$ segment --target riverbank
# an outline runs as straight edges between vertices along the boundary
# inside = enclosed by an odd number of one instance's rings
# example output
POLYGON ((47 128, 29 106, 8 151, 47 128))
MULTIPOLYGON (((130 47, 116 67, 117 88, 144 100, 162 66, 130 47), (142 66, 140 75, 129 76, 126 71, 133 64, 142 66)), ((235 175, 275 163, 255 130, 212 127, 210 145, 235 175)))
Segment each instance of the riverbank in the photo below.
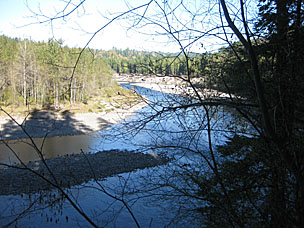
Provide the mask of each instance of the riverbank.
POLYGON ((204 83, 202 78, 191 78, 191 85, 187 80, 187 76, 183 76, 175 77, 171 76, 153 75, 129 75, 125 74, 119 75, 118 74, 114 76, 115 80, 119 83, 127 83, 138 86, 154 90, 159 92, 180 95, 190 97, 197 99, 199 95, 201 99, 226 99, 231 97, 235 97, 235 95, 229 94, 222 92, 209 88, 204 88, 203 83, 204 83))
MULTIPOLYGON (((131 117, 138 110, 144 107, 146 103, 138 103, 127 109, 121 109, 117 108, 111 112, 83 113, 57 112, 49 110, 40 110, 33 113, 26 118, 20 118, 12 119, 8 117, 2 118, 0 122, 2 139, 6 140, 26 138, 27 137, 18 124, 22 126, 31 137, 38 138, 49 136, 79 135, 86 134, 106 128, 121 121, 131 117)), ((162 165, 168 162, 167 158, 155 154, 141 153, 134 151, 111 150, 94 153, 80 154, 72 154, 46 159, 47 164, 62 188, 78 185, 89 181, 95 178, 98 180, 122 173, 131 172, 135 170, 162 165)), ((20 164, 8 163, 4 162, 1 166, 0 171, 0 195, 20 194, 23 193, 28 194, 55 188, 46 179, 54 183, 54 180, 49 172, 43 162, 33 158, 25 167, 20 164)))
POLYGON ((21 125, 32 138, 40 138, 52 136, 77 135, 86 134, 104 129, 112 125, 120 122, 121 120, 129 118, 138 110, 144 107, 146 104, 142 102, 133 105, 126 109, 116 108, 110 111, 82 113, 73 113, 69 111, 59 112, 52 110, 38 110, 25 117, 17 117, 13 119, 8 116, 2 117, 0 120, 0 138, 3 140, 11 140, 15 139, 28 138, 28 137, 19 125, 21 125))
MULTIPOLYGON (((146 154, 129 151, 124 151, 113 150, 109 151, 105 151, 92 154, 78 154, 55 158, 46 160, 46 163, 62 189, 87 182, 93 179, 100 180, 107 177, 140 169, 166 164, 169 160, 164 156, 158 156, 150 154, 146 154)), ((31 162, 27 165, 26 169, 21 165, 9 168, 0 169, 0 181, 1 185, 0 190, 0 195, 22 194, 23 193, 27 194, 55 188, 48 182, 56 183, 44 164, 40 161, 35 162, 31 162)))

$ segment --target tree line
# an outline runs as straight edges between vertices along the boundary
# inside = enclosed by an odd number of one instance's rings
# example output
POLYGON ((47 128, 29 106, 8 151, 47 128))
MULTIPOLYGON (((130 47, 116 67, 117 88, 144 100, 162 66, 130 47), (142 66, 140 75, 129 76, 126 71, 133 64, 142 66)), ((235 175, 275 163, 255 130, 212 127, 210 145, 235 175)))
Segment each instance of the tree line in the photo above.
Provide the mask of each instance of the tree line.
POLYGON ((206 53, 202 54, 194 53, 189 53, 188 59, 179 53, 158 53, 132 50, 128 49, 123 50, 115 48, 108 51, 92 49, 86 49, 81 53, 79 62, 75 65, 81 49, 79 48, 71 48, 63 44, 62 40, 57 41, 53 40, 46 42, 37 42, 27 39, 10 38, 3 35, 0 38, 0 48, 1 52, 0 57, 0 103, 5 106, 12 105, 22 105, 34 104, 42 106, 47 105, 52 105, 56 107, 61 103, 69 103, 86 102, 90 97, 102 92, 102 88, 113 86, 112 76, 114 72, 121 74, 141 74, 146 75, 153 74, 157 75, 174 76, 186 75, 190 74, 195 77, 207 78, 211 78, 209 74, 206 74, 206 69, 215 67, 210 67, 214 54, 206 53))
MULTIPOLYGON (((145 75, 152 74, 163 75, 167 76, 172 75, 187 75, 187 62, 184 56, 179 53, 167 53, 157 52, 159 53, 152 52, 140 51, 128 49, 123 50, 114 48, 108 51, 100 50, 98 51, 97 55, 104 59, 111 67, 116 73, 123 74, 141 74, 145 75)), ((206 54, 188 53, 191 58, 191 65, 193 65, 191 74, 196 76, 200 76, 203 71, 204 67, 206 63, 206 54)))
MULTIPOLYGON (((113 86, 112 76, 114 72, 121 74, 142 74, 146 75, 150 74, 165 75, 188 75, 187 61, 184 56, 174 53, 157 53, 132 50, 128 49, 122 50, 114 48, 108 51, 100 50, 86 49, 81 53, 79 62, 75 65, 82 48, 71 48, 63 44, 62 40, 50 40, 47 42, 36 42, 26 39, 11 38, 1 34, 0 39, 0 75, 0 103, 5 106, 12 105, 24 105, 33 104, 43 106, 48 105, 52 105, 56 107, 61 103, 69 103, 86 102, 90 97, 98 94, 98 91, 102 93, 102 88, 113 86)), ((200 77, 206 64, 206 54, 199 54, 191 53, 192 74, 200 77)))
POLYGON ((132 74, 176 76, 189 75, 199 79, 201 86, 227 92, 227 87, 234 93, 244 96, 254 96, 253 91, 244 86, 252 84, 245 72, 250 66, 248 61, 242 62, 235 56, 233 50, 240 52, 240 58, 245 59, 246 52, 239 42, 234 43, 231 47, 220 48, 217 52, 200 54, 196 53, 190 53, 186 56, 179 53, 158 53, 126 49, 124 50, 114 48, 108 51, 87 49, 81 54, 79 63, 75 66, 81 48, 71 48, 63 44, 62 40, 57 41, 51 40, 47 42, 34 42, 30 40, 13 39, 2 35, 0 39, 0 75, 0 103, 5 106, 14 104, 21 105, 36 104, 41 106, 50 105, 57 107, 61 103, 69 103, 86 102, 90 97, 102 92, 102 88, 114 86, 112 76, 114 72, 121 74, 132 74))
POLYGON ((57 41, 53 40, 46 42, 35 42, 28 39, 23 40, 10 38, 3 35, 0 38, 0 101, 1 105, 22 105, 34 104, 42 106, 49 105, 59 106, 60 103, 71 103, 84 102, 88 100, 90 96, 96 95, 105 87, 113 85, 111 68, 103 61, 95 56, 91 50, 85 49, 80 57, 77 66, 74 66, 81 51, 81 48, 71 48, 63 44, 62 40, 57 41))

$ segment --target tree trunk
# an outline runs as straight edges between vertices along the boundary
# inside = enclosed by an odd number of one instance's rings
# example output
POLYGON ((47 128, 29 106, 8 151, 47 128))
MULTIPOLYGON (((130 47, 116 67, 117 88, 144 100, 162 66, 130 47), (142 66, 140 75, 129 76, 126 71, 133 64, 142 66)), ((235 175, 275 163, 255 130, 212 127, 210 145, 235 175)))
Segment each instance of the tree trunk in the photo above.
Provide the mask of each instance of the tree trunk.
POLYGON ((24 41, 23 59, 23 95, 24 105, 27 105, 27 85, 26 78, 27 80, 26 75, 26 56, 27 48, 26 41, 24 41))
POLYGON ((70 88, 70 104, 73 104, 73 83, 72 81, 70 88))

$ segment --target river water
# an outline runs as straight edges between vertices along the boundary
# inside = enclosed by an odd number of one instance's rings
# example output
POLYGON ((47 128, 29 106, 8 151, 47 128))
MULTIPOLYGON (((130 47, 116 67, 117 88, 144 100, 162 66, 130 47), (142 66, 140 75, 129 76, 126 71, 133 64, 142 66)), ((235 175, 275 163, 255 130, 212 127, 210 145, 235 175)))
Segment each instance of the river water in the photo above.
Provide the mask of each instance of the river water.
MULTIPOLYGON (((163 93, 145 88, 126 84, 125 88, 134 88, 140 94, 144 95, 149 101, 149 105, 139 111, 130 119, 113 126, 108 130, 97 132, 87 135, 52 137, 47 140, 43 147, 47 158, 54 157, 64 154, 75 153, 81 149, 85 152, 93 152, 112 149, 129 150, 135 150, 157 153, 165 148, 175 157, 179 157, 179 163, 183 162, 188 165, 197 155, 185 155, 184 151, 175 148, 187 148, 204 151, 208 149, 208 139, 206 129, 206 116, 201 114, 202 110, 196 108, 173 110, 156 116, 156 112, 172 106, 189 104, 193 101, 181 96, 163 93), (47 153, 47 151, 56 151, 56 154, 47 153)), ((155 174, 165 175, 168 166, 162 166, 128 173, 106 179, 100 182, 105 189, 115 196, 123 196, 128 202, 141 227, 166 227, 173 220, 179 209, 172 204, 161 202, 157 196, 145 193, 147 176, 157 178, 155 174)), ((76 213, 69 203, 63 200, 52 207, 47 206, 57 192, 51 191, 42 200, 39 193, 30 196, 18 195, 0 196, 0 225, 5 225, 17 218, 16 215, 22 214, 16 223, 17 227, 90 227, 88 223, 76 213)), ((81 208, 103 227, 136 227, 134 221, 122 203, 117 201, 98 190, 98 185, 93 181, 81 186, 75 186, 67 191, 76 199, 81 208)), ((213 134, 212 139, 216 144, 223 143, 225 133, 213 134)), ((26 152, 22 153, 22 159, 29 161, 38 159, 26 148, 26 152)), ((0 154, 0 160, 8 162, 13 160, 13 156, 9 156, 9 151, 0 154)), ((193 227, 191 218, 185 217, 181 223, 183 227, 193 227)), ((211 126, 216 130, 219 121, 226 121, 222 118, 215 118, 211 126)), ((25 149, 24 144, 16 143, 15 147, 16 151, 25 149)), ((222 115, 218 111, 216 115, 222 115)), ((38 145, 42 144, 41 140, 38 145)), ((172 163, 167 165, 172 166, 172 163)))

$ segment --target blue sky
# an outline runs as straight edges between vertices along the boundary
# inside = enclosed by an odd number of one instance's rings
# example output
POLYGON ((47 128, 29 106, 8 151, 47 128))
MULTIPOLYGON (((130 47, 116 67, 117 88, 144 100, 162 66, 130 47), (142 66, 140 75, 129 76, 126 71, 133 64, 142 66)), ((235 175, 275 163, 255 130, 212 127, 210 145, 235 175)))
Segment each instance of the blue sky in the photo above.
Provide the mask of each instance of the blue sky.
MULTIPOLYGON (((127 1, 134 7, 149 2, 149 0, 85 0, 84 7, 85 11, 81 8, 70 16, 64 20, 55 20, 52 25, 49 23, 36 23, 44 19, 42 17, 38 18, 28 17, 33 15, 28 9, 25 4, 26 0, 0 0, 0 6, 2 10, 0 17, 0 35, 5 35, 10 37, 29 38, 36 41, 41 40, 47 41, 49 38, 62 39, 65 45, 72 47, 84 47, 95 31, 96 31, 109 21, 103 17, 112 18, 120 12, 124 12, 128 9, 125 2, 127 1)), ((153 26, 137 29, 136 31, 128 30, 133 20, 119 20, 108 26, 95 37, 88 47, 107 50, 113 47, 124 49, 126 48, 151 51, 176 52, 181 50, 176 43, 170 42, 167 36, 159 35, 162 31, 153 26), (143 35, 143 33, 150 34, 159 34, 155 36, 143 35)), ((33 11, 37 12, 41 9, 44 15, 54 16, 55 12, 63 9, 67 1, 61 0, 27 0, 28 4, 33 11)), ((202 33, 191 34, 192 37, 199 36, 204 32, 209 30, 211 26, 219 22, 214 19, 206 17, 202 14, 196 19, 194 27, 202 33)), ((209 45, 210 37, 215 40, 214 36, 210 36, 205 40, 201 40, 191 47, 193 51, 199 52, 213 48, 215 43, 213 40, 209 45), (204 50, 201 48, 204 42, 204 50)), ((182 28, 184 22, 191 22, 191 16, 183 11, 177 11, 176 14, 181 22, 171 21, 172 25, 178 29, 182 28)), ((192 0, 188 2, 191 9, 195 10, 196 8, 202 10, 209 5, 204 1, 198 0, 192 0)), ((183 36, 184 47, 189 42, 186 31, 184 34, 178 33, 177 36, 183 36)), ((156 21, 165 21, 164 17, 156 17, 156 21)), ((155 8, 151 7, 149 13, 155 14, 155 8)), ((73 0, 73 2, 77 4, 83 0, 73 0)), ((173 0, 171 4, 177 4, 178 1, 173 0)), ((220 42, 215 45, 221 46, 220 42)), ((160 5, 163 0, 159 0, 160 5)), ((138 14, 144 13, 139 11, 138 14)))
MULTIPOLYGON (((29 17, 31 13, 25 5, 25 0, 0 0, 0 6, 2 10, 0 17, 0 34, 12 37, 26 38, 30 38, 33 40, 47 40, 54 35, 56 39, 63 39, 66 44, 73 47, 81 47, 85 45, 91 36, 87 32, 91 33, 94 32, 107 22, 100 14, 112 17, 111 13, 122 12, 127 9, 124 0, 86 0, 85 5, 86 15, 84 15, 82 10, 79 11, 81 17, 77 17, 75 13, 66 23, 61 20, 56 21, 53 25, 53 32, 50 25, 51 24, 34 24, 23 27, 25 25, 37 22, 37 19, 29 17)), ((90 45, 90 47, 103 49, 109 49, 113 47, 123 48, 146 49, 156 49, 150 45, 144 42, 145 38, 138 34, 130 31, 126 31, 126 25, 122 27, 117 22, 112 24, 103 31, 94 39, 90 45)), ((28 3, 32 9, 38 12, 38 5, 45 14, 52 14, 57 10, 63 8, 59 0, 27 0, 28 3)), ((146 1, 140 0, 134 0, 130 2, 135 5, 134 6, 142 4, 146 1)), ((75 4, 81 0, 74 0, 75 4)))
POLYGON ((1 9, 0 19, 0 23, 13 19, 13 18, 18 16, 24 12, 25 8, 23 2, 19 0, 0 0, 0 7, 2 10, 1 9), (20 4, 21 3, 23 4, 20 4))

